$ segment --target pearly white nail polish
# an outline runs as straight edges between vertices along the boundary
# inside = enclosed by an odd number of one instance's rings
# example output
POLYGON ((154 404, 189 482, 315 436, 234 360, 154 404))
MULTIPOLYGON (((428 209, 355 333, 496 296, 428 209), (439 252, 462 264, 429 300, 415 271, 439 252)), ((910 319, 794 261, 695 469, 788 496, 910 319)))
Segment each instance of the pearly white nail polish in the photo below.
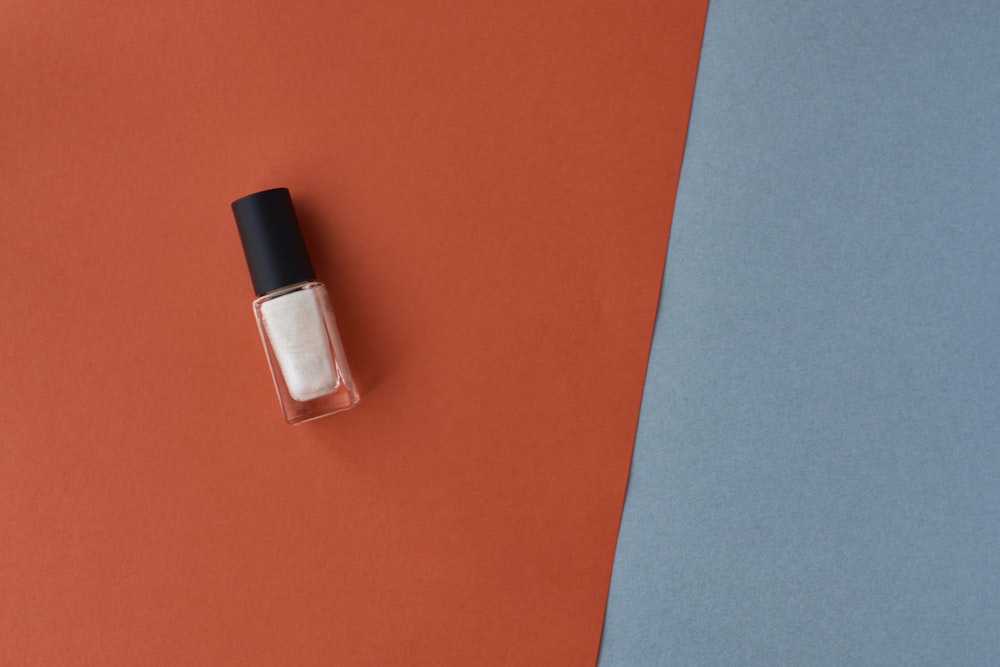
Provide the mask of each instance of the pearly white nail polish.
POLYGON ((253 303, 258 326, 285 419, 294 424, 353 408, 359 400, 343 350, 325 285, 317 281, 298 223, 289 191, 283 187, 249 195, 233 202, 232 207, 257 298, 253 303))

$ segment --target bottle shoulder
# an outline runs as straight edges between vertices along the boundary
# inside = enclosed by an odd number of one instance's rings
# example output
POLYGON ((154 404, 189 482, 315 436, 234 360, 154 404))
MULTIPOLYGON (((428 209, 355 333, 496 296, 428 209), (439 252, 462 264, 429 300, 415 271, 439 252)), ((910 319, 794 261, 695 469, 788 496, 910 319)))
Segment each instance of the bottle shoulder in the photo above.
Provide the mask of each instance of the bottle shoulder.
POLYGON ((312 291, 321 293, 325 295, 326 291, 325 285, 319 281, 313 280, 293 284, 271 291, 258 297, 253 301, 253 305, 257 308, 261 304, 295 293, 306 291, 312 291))

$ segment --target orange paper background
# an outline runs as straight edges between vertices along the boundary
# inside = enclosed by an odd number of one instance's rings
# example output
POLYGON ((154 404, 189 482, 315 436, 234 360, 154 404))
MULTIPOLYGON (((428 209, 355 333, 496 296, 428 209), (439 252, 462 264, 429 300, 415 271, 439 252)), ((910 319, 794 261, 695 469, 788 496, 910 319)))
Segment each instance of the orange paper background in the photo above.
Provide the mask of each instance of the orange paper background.
POLYGON ((2 0, 0 4, 0 276, 4 297, 0 343, 0 665, 589 664, 596 655, 704 18, 705 0, 627 3, 170 2, 163 3, 2 0), (236 197, 273 185, 292 189, 320 277, 329 288, 364 401, 356 411, 294 428, 282 420, 249 308, 253 296, 228 204, 236 197))

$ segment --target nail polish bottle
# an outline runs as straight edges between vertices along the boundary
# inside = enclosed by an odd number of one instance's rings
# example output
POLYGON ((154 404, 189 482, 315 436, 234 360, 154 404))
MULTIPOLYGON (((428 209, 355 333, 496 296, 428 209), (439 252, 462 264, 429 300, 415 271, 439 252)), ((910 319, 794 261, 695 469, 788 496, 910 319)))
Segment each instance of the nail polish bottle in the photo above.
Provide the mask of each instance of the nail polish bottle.
POLYGON ((282 410, 287 423, 296 424, 353 408, 359 399, 344 353, 326 288, 315 276, 288 189, 276 188, 255 193, 233 201, 232 207, 257 299, 253 300, 253 309, 282 410))

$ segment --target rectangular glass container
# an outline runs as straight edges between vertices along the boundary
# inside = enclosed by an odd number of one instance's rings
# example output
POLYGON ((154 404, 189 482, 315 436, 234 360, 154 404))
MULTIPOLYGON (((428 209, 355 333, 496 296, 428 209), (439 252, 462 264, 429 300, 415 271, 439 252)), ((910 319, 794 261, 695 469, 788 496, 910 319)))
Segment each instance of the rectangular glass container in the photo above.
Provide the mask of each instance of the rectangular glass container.
POLYGON ((256 299, 253 303, 255 316, 277 393, 286 421, 295 424, 350 409, 360 401, 343 349, 325 285, 316 281, 308 281, 275 290, 256 299))

